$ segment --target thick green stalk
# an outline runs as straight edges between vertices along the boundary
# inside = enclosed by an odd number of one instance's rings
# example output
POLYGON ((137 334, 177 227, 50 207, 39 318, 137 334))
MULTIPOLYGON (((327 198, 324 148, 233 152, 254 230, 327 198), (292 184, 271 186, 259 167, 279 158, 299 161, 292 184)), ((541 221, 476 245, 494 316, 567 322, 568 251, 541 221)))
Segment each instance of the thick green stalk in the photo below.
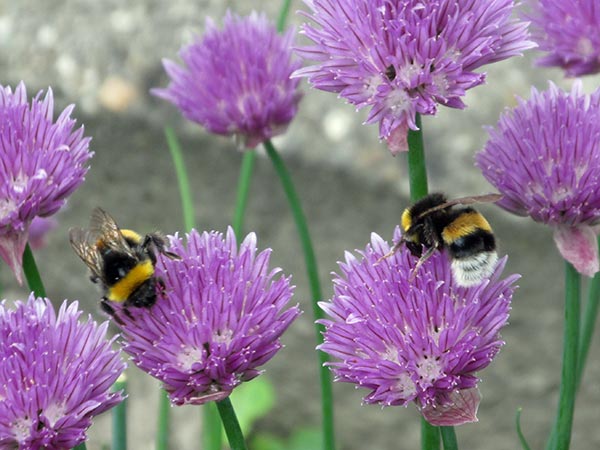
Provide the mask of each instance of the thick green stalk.
POLYGON ((458 445, 454 427, 450 426, 442 426, 439 427, 443 444, 444 450, 458 450, 458 445))
POLYGON ((565 308, 562 369, 557 418, 547 446, 548 450, 568 450, 570 445, 573 418, 577 383, 577 367, 579 336, 580 301, 580 275, 569 262, 565 262, 565 308))
POLYGON ((216 403, 230 446, 231 450, 246 450, 246 447, 243 435, 232 404, 229 398, 224 398, 226 399, 216 402, 216 403))
POLYGON ((189 232, 194 227, 195 221, 195 211, 189 181, 183 156, 177 137, 172 128, 168 127, 165 127, 165 133, 168 146, 172 158, 178 182, 182 206, 184 225, 186 232, 189 232))
POLYGON ((29 244, 27 244, 23 256, 23 271, 29 287, 36 297, 46 297, 46 292, 40 275, 32 252, 29 244))
MULTIPOLYGON (((295 221, 303 252, 311 291, 313 315, 315 321, 323 318, 323 313, 317 302, 322 300, 322 296, 318 274, 317 264, 305 216, 289 173, 271 141, 267 140, 263 143, 267 153, 271 160, 274 168, 280 179, 284 191, 287 197, 290 208, 295 221)), ((333 397, 330 371, 324 364, 328 361, 328 357, 324 352, 318 351, 320 373, 324 450, 331 450, 335 448, 334 418, 333 411, 333 397)), ((315 324, 315 331, 317 343, 322 343, 324 329, 323 325, 315 324)))
MULTIPOLYGON (((121 403, 115 406, 112 410, 112 424, 113 428, 112 433, 112 450, 127 450, 127 397, 121 403)), ((123 391, 123 395, 126 396, 127 392, 127 382, 126 375, 122 374, 113 385, 112 390, 116 392, 123 391)))
POLYGON ((160 389, 159 397, 158 418, 156 438, 156 450, 169 450, 170 419, 170 401, 168 395, 164 389, 160 389))
POLYGON ((428 194, 428 187, 426 165, 425 160, 423 135, 420 115, 417 113, 415 122, 420 130, 413 130, 409 129, 408 134, 408 145, 409 149, 407 157, 408 163, 408 170, 410 190, 410 197, 412 202, 415 202, 428 194))
MULTIPOLYGON (((587 300, 584 313, 582 318, 583 322, 579 344, 579 348, 577 376, 577 391, 581 384, 588 354, 595 327, 599 307, 600 293, 600 273, 596 273, 590 283, 587 300)), ((600 239, 599 246, 600 248, 600 239)))
MULTIPOLYGON (((179 186, 182 205, 184 227, 187 233, 195 226, 195 215, 194 204, 186 168, 182 151, 175 134, 170 127, 165 127, 165 134, 174 165, 179 186)), ((221 450, 221 428, 217 412, 209 405, 203 406, 203 444, 202 448, 206 450, 221 450)), ((157 450, 168 450, 168 442, 170 419, 170 403, 166 393, 161 393, 159 401, 159 417, 157 435, 157 450)))
POLYGON ((421 418, 421 450, 439 450, 440 446, 440 435, 439 428, 430 424, 423 418, 421 418))
MULTIPOLYGON (((420 115, 417 113, 415 121, 420 130, 413 130, 409 129, 407 139, 409 148, 407 157, 409 181, 410 193, 411 202, 417 201, 428 194, 428 190, 427 175, 425 159, 423 134, 420 115)), ((438 428, 431 425, 421 418, 421 440, 422 450, 439 450, 440 446, 440 432, 438 428)))
POLYGON ((73 450, 87 450, 87 448, 85 442, 82 443, 76 446, 73 450))
POLYGON ((240 240, 243 232, 243 222, 248 199, 249 189, 253 171, 256 156, 256 152, 253 150, 247 150, 244 155, 238 181, 237 196, 233 222, 233 227, 235 234, 238 239, 240 240))

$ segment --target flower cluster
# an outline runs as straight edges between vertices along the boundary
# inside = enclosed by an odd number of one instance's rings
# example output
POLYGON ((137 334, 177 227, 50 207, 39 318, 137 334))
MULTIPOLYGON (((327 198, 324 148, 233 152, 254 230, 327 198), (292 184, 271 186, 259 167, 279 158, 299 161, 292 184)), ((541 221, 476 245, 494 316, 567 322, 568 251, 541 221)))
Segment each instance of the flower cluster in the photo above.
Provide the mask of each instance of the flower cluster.
MULTIPOLYGON (((331 301, 319 304, 330 318, 322 321, 326 328, 321 349, 337 359, 331 365, 338 381, 350 382, 371 390, 363 401, 385 405, 406 405, 414 401, 427 421, 435 425, 456 425, 475 420, 479 401, 477 373, 489 364, 503 344, 498 331, 506 324, 517 274, 499 279, 507 258, 502 258, 490 279, 475 287, 460 287, 454 282, 448 257, 444 252, 437 251, 419 269, 414 279, 410 279, 417 260, 404 245, 392 257, 380 259, 390 251, 390 246, 374 233, 369 246, 357 257, 347 252, 345 263, 340 263, 341 275, 334 278, 334 295, 331 301)), ((398 228, 394 240, 401 240, 398 228)))
POLYGON ((309 16, 316 25, 304 24, 303 33, 316 44, 299 48, 298 52, 304 58, 318 61, 315 65, 298 70, 293 76, 306 76, 315 88, 336 93, 358 108, 371 107, 366 123, 379 123, 380 139, 386 139, 393 153, 407 149, 406 136, 408 128, 417 129, 415 114, 435 115, 438 104, 456 108, 465 108, 462 98, 467 90, 483 83, 486 75, 474 71, 482 66, 517 55, 535 45, 527 40, 527 23, 510 19, 513 9, 513 0, 440 0, 423 2, 419 0, 311 0, 306 2, 313 12, 309 16))
POLYGON ((548 90, 541 92, 532 87, 531 98, 527 101, 520 99, 518 107, 504 112, 495 128, 489 128, 489 139, 485 147, 476 157, 476 163, 486 178, 504 195, 498 205, 517 215, 528 215, 536 221, 552 226, 555 230, 555 240, 562 255, 580 272, 590 276, 599 270, 598 255, 595 226, 600 222, 600 89, 589 96, 582 93, 580 83, 576 82, 571 92, 564 92, 551 83, 548 90))
POLYGON ((93 154, 88 150, 90 138, 83 136, 83 127, 74 130, 75 120, 70 117, 74 105, 67 107, 53 122, 53 94, 49 88, 43 99, 40 91, 28 105, 26 86, 21 82, 13 93, 10 87, 0 87, 0 152, 2 163, 0 167, 0 255, 12 269, 18 281, 22 284, 22 257, 28 238, 29 226, 35 217, 47 217, 57 212, 64 204, 67 198, 83 181, 88 169, 86 164, 93 154))
POLYGON ((264 14, 253 13, 244 19, 227 11, 222 30, 218 30, 209 18, 206 22, 206 29, 204 37, 183 48, 179 54, 185 66, 180 66, 168 60, 164 60, 164 67, 172 81, 166 89, 152 89, 153 94, 169 101, 178 107, 186 118, 203 126, 210 132, 223 135, 233 135, 241 140, 246 147, 252 147, 284 131, 295 115, 301 95, 297 88, 300 81, 290 79, 291 72, 299 68, 300 63, 292 58, 293 29, 280 36, 264 14))
POLYGON ((568 76, 578 76, 600 72, 600 35, 598 31, 600 27, 600 9, 596 0, 533 0, 530 18, 532 23, 532 37, 539 45, 541 50, 549 53, 537 61, 541 66, 555 66, 562 67, 568 76))
POLYGON ((258 367, 270 360, 281 347, 279 338, 300 312, 297 306, 284 310, 294 291, 287 278, 278 275, 281 269, 269 270, 270 249, 257 254, 255 234, 249 234, 237 250, 235 234, 230 227, 225 238, 216 232, 198 234, 194 229, 187 237, 187 246, 176 236, 171 238, 170 250, 181 259, 160 258, 155 273, 164 283, 164 291, 150 311, 142 308, 129 308, 130 316, 115 308, 122 318, 122 328, 125 339, 124 350, 131 355, 134 363, 143 370, 162 381, 174 404, 199 404, 225 398, 242 382, 251 380, 261 373, 258 367))
POLYGON ((84 323, 77 322, 81 314, 76 301, 68 305, 64 302, 57 315, 47 299, 35 298, 32 294, 26 303, 17 302, 14 310, 9 309, 5 302, 0 303, 0 401, 0 449, 46 449, 50 450, 71 449, 84 442, 93 417, 111 408, 123 400, 120 393, 111 393, 110 388, 125 368, 118 352, 111 349, 111 341, 105 339, 108 323, 98 325, 90 320, 84 323))

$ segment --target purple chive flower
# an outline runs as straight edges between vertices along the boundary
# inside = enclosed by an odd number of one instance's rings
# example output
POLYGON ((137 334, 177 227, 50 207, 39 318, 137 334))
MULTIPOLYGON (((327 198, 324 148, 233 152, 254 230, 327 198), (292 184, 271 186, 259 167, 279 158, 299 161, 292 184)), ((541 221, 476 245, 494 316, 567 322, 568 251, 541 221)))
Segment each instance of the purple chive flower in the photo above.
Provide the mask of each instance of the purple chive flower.
POLYGON ((65 300, 57 314, 48 299, 36 298, 32 294, 26 302, 17 302, 13 310, 3 301, 0 305, 0 449, 44 450, 57 450, 72 449, 86 440, 86 431, 91 425, 92 418, 116 405, 123 399, 121 393, 111 393, 110 388, 125 368, 118 352, 111 349, 112 340, 106 340, 108 322, 98 325, 90 319, 82 323, 78 321, 81 314, 76 301, 68 305, 65 300))
POLYGON ((210 17, 206 21, 206 29, 204 37, 183 48, 179 54, 183 62, 183 67, 164 59, 163 65, 171 80, 167 89, 154 89, 150 91, 155 95, 169 101, 179 108, 184 117, 203 126, 212 133, 229 136, 234 135, 245 146, 251 148, 276 135, 283 133, 295 115, 301 95, 297 88, 300 81, 290 79, 291 73, 300 67, 300 62, 294 59, 292 53, 293 29, 280 36, 264 14, 253 13, 244 19, 228 11, 225 15, 223 29, 219 31, 210 17))
MULTIPOLYGON (((379 259, 390 251, 390 245, 373 232, 370 245, 357 257, 347 252, 345 262, 340 264, 341 274, 334 277, 334 295, 330 302, 321 302, 320 306, 330 318, 320 321, 326 327, 323 344, 318 347, 336 360, 330 364, 338 381, 353 383, 370 391, 363 402, 384 405, 408 405, 412 401, 432 425, 456 425, 475 421, 479 399, 477 373, 489 364, 502 346, 498 331, 507 323, 516 274, 500 279, 507 257, 500 260, 493 275, 478 286, 467 288, 455 285, 447 253, 436 251, 410 279, 417 260, 404 245, 390 258, 379 259)), ((400 230, 396 229, 394 240, 400 241, 400 230)))
POLYGON ((278 276, 280 269, 269 269, 270 249, 257 254, 255 233, 249 234, 237 249, 236 238, 230 227, 225 238, 219 232, 201 233, 194 230, 187 236, 187 245, 177 236, 171 238, 170 251, 180 256, 179 261, 161 256, 156 267, 156 274, 164 283, 164 289, 152 309, 130 308, 130 318, 117 305, 116 310, 123 322, 122 327, 125 338, 124 349, 139 368, 162 381, 174 404, 199 404, 225 399, 241 382, 251 380, 262 372, 257 368, 270 360, 281 347, 280 336, 300 313, 297 306, 284 310, 292 295, 293 288, 288 277, 278 276))
POLYGON ((21 82, 13 93, 10 87, 0 86, 0 255, 12 269, 18 281, 22 284, 22 257, 28 238, 29 226, 35 217, 47 217, 57 212, 65 203, 68 196, 81 184, 88 169, 87 164, 93 153, 88 150, 90 138, 83 136, 83 126, 74 130, 76 121, 70 117, 75 105, 68 106, 53 122, 54 108, 52 90, 48 89, 43 99, 41 91, 28 103, 25 84, 21 82))
POLYGON ((597 0, 533 0, 530 17, 532 24, 532 38, 547 55, 538 59, 537 63, 542 66, 555 66, 562 67, 568 76, 578 76, 597 73, 600 71, 600 35, 598 31, 600 27, 600 9, 597 0))
POLYGON ((581 273, 591 276, 599 270, 596 227, 600 222, 600 89, 588 96, 582 93, 580 83, 576 81, 571 92, 564 92, 551 83, 547 91, 539 92, 532 87, 530 100, 519 99, 519 105, 515 108, 504 112, 495 128, 488 128, 489 138, 484 149, 476 155, 476 164, 482 171, 487 180, 503 194, 503 199, 496 203, 513 214, 529 216, 534 220, 552 226, 555 230, 554 237, 560 253, 581 273))
POLYGON ((336 93, 358 108, 371 107, 366 124, 379 122, 379 137, 386 140, 393 154, 407 149, 406 138, 408 127, 416 131, 415 114, 435 115, 438 104, 461 109, 465 108, 462 98, 469 89, 485 82, 485 74, 474 72, 481 66, 508 58, 534 46, 528 39, 527 23, 511 19, 514 6, 512 0, 442 0, 425 2, 418 0, 305 0, 313 15, 305 14, 315 25, 304 24, 302 32, 316 44, 297 48, 298 54, 307 59, 317 61, 315 65, 298 70, 293 76, 306 76, 315 88, 336 93))

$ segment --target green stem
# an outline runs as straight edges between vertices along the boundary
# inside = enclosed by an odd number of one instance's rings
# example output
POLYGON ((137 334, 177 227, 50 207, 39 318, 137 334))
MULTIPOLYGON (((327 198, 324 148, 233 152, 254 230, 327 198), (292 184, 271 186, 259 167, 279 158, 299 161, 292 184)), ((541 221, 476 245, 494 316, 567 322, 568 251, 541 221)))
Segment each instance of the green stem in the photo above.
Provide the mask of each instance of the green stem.
POLYGON ((277 31, 281 33, 284 30, 288 15, 291 4, 291 0, 283 0, 282 5, 278 19, 277 24, 277 31))
POLYGON ((169 450, 170 419, 170 411, 171 407, 168 395, 164 389, 160 389, 158 421, 156 439, 156 450, 169 450))
MULTIPOLYGON (((287 197, 290 208, 295 221, 302 247, 311 291, 313 316, 315 321, 323 318, 323 313, 318 304, 322 297, 318 275, 317 264, 305 216, 289 173, 271 141, 267 140, 263 143, 267 153, 271 160, 274 168, 280 179, 284 191, 287 197)), ((320 373, 324 450, 333 450, 335 446, 333 403, 333 397, 330 370, 324 365, 328 361, 328 357, 324 352, 318 351, 320 373)), ((317 343, 322 343, 324 329, 323 325, 315 324, 315 331, 317 343)))
POLYGON ((36 297, 46 297, 46 292, 40 275, 32 252, 29 244, 27 244, 23 256, 23 271, 29 287, 36 297))
MULTIPOLYGON (((577 373, 577 390, 580 387, 583 377, 586 362, 595 327, 599 307, 600 293, 600 273, 597 273, 591 281, 589 288, 587 300, 583 317, 583 322, 579 344, 578 366, 577 373)), ((600 239, 599 241, 599 248, 600 246, 600 239)))
MULTIPOLYGON (((127 397, 122 402, 114 407, 112 411, 112 422, 113 426, 112 435, 112 450, 127 450, 127 421, 126 417, 127 407, 127 397)), ((122 374, 113 386, 112 390, 116 392, 123 391, 123 396, 125 397, 127 393, 127 382, 125 374, 122 374)))
POLYGON ((72 450, 87 450, 87 448, 85 442, 84 442, 80 444, 73 448, 75 449, 72 450))
MULTIPOLYGON (((407 139, 409 148, 407 157, 410 194, 411 202, 417 201, 428 194, 427 172, 425 159, 423 134, 420 115, 416 114, 415 122, 420 130, 413 130, 409 129, 407 139)), ((421 438, 423 450, 439 450, 440 446, 440 432, 438 428, 431 425, 423 418, 421 420, 421 438)))
POLYGON ((577 366, 579 335, 580 301, 580 275, 569 262, 565 262, 565 309, 562 370, 557 419, 553 428, 547 448, 551 450, 568 450, 570 445, 577 381, 577 366))
POLYGON ((444 450, 458 450, 458 444, 454 428, 453 426, 443 426, 439 427, 443 444, 444 450))
POLYGON ((252 177, 253 169, 256 157, 256 152, 253 150, 249 150, 245 152, 243 159, 238 182, 238 186, 236 204, 234 213, 233 226, 234 231, 237 238, 240 239, 243 231, 243 223, 248 197, 250 184, 252 177))
POLYGON ((216 402, 216 403, 231 449, 232 450, 246 450, 246 447, 243 435, 241 429, 231 402, 229 398, 224 398, 226 399, 216 402))
POLYGON ((440 435, 439 428, 434 426, 430 424, 423 418, 421 418, 421 450, 439 450, 440 446, 440 435))
POLYGON ((525 450, 531 450, 522 431, 520 419, 521 419, 522 408, 520 406, 517 410, 516 417, 516 429, 522 449, 525 450))
POLYGON ((420 115, 416 114, 415 124, 420 128, 417 131, 409 129, 408 134, 408 145, 409 149, 407 158, 408 160, 408 170, 411 202, 415 202, 428 194, 428 189, 426 165, 425 160, 423 135, 420 115))
POLYGON ((172 128, 168 127, 165 127, 165 133, 167 142, 171 155, 176 173, 176 176, 178 181, 182 206, 185 231, 188 232, 195 226, 195 218, 194 203, 192 197, 189 181, 183 156, 177 137, 172 128))

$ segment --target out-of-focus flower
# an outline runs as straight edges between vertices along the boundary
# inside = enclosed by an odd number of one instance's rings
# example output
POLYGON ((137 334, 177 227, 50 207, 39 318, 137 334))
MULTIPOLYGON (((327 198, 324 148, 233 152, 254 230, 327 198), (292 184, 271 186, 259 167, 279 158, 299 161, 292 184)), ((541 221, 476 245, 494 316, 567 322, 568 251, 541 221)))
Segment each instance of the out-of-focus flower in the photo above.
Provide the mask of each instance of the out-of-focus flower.
MULTIPOLYGON (((370 390, 364 401, 383 405, 405 405, 414 402, 425 418, 433 425, 456 425, 477 420, 476 414, 480 399, 477 386, 479 380, 476 374, 490 363, 503 344, 499 335, 509 316, 510 303, 518 274, 499 279, 507 258, 501 259, 493 275, 480 285, 468 288, 457 286, 453 278, 447 253, 437 251, 419 269, 414 279, 409 280, 417 260, 404 245, 393 256, 379 260, 390 251, 390 246, 374 233, 369 246, 357 257, 347 252, 345 262, 340 264, 341 274, 334 278, 334 295, 330 302, 321 302, 321 307, 330 318, 320 321, 326 328, 321 349, 336 359, 330 363, 338 381, 349 382, 370 390)), ((397 228, 394 241, 400 241, 400 232, 397 228)))
POLYGON ((34 250, 42 248, 46 245, 46 237, 47 233, 51 231, 57 227, 58 223, 54 217, 36 217, 32 221, 29 228, 29 242, 32 249, 34 250))
POLYGON ((564 92, 551 83, 547 91, 539 92, 533 87, 528 102, 520 98, 518 107, 503 113, 496 127, 488 129, 489 138, 484 149, 476 155, 476 164, 490 183, 504 195, 497 205, 517 215, 530 216, 533 220, 552 226, 555 231, 554 236, 560 253, 581 273, 591 276, 599 270, 598 255, 595 226, 600 223, 600 89, 590 96, 582 93, 580 83, 576 81, 571 92, 564 92))
POLYGON ((293 288, 288 277, 278 276, 280 269, 269 270, 270 249, 257 254, 255 233, 249 234, 238 249, 233 231, 230 227, 225 238, 219 233, 213 232, 200 234, 194 230, 188 235, 186 245, 176 236, 171 238, 170 250, 182 259, 159 258, 155 273, 164 283, 164 290, 151 309, 141 308, 129 308, 130 316, 123 314, 119 306, 115 305, 116 313, 120 315, 125 338, 124 349, 141 369, 162 381, 174 404, 198 404, 225 399, 241 382, 251 380, 262 372, 257 368, 270 360, 281 347, 279 338, 300 312, 297 306, 284 310, 292 295, 293 288))
POLYGON ((600 32, 600 11, 597 0, 535 0, 531 2, 532 11, 529 17, 532 23, 532 38, 547 55, 538 59, 537 63, 542 66, 557 66, 563 68, 568 76, 578 76, 600 72, 600 32))
POLYGON ((0 255, 12 269, 18 281, 22 284, 22 257, 28 238, 29 227, 34 217, 47 217, 57 212, 64 204, 67 198, 83 181, 88 169, 87 163, 93 154, 89 149, 90 137, 83 137, 83 126, 74 131, 75 121, 71 116, 74 105, 68 107, 53 121, 54 108, 51 88, 42 99, 41 91, 28 103, 25 84, 21 82, 13 93, 10 87, 0 87, 0 255))
POLYGON ((78 320, 81 314, 77 302, 63 303, 57 315, 48 299, 36 298, 32 294, 26 303, 17 302, 13 311, 3 301, 0 305, 0 448, 30 450, 38 449, 55 450, 72 449, 86 440, 86 431, 91 425, 92 418, 116 405, 123 399, 121 393, 110 392, 110 388, 125 368, 118 352, 111 349, 112 341, 106 339, 107 323, 99 325, 90 319, 82 324, 78 320))
POLYGON ((484 82, 486 74, 474 72, 481 66, 508 58, 534 46, 528 39, 527 23, 510 19, 514 6, 512 0, 442 0, 425 2, 417 0, 305 0, 313 15, 307 15, 316 25, 303 25, 304 33, 315 45, 300 47, 297 51, 304 58, 317 61, 315 65, 297 70, 293 76, 306 76, 315 88, 336 93, 358 108, 371 107, 366 124, 379 122, 379 137, 387 141, 393 154, 407 149, 406 136, 408 127, 416 131, 415 114, 434 115, 438 104, 461 109, 466 106, 461 99, 467 90, 484 82))
POLYGON ((229 12, 225 15, 223 30, 218 30, 210 18, 206 20, 206 30, 202 39, 197 38, 195 42, 181 49, 179 54, 184 65, 180 66, 169 60, 164 60, 163 65, 171 80, 167 89, 153 89, 152 94, 172 102, 187 119, 198 123, 213 133, 236 137, 244 146, 252 148, 264 141, 283 132, 296 114, 301 95, 297 89, 299 81, 290 79, 290 74, 300 66, 300 62, 294 59, 292 53, 293 29, 280 36, 264 14, 253 13, 247 17, 243 18, 229 12))

